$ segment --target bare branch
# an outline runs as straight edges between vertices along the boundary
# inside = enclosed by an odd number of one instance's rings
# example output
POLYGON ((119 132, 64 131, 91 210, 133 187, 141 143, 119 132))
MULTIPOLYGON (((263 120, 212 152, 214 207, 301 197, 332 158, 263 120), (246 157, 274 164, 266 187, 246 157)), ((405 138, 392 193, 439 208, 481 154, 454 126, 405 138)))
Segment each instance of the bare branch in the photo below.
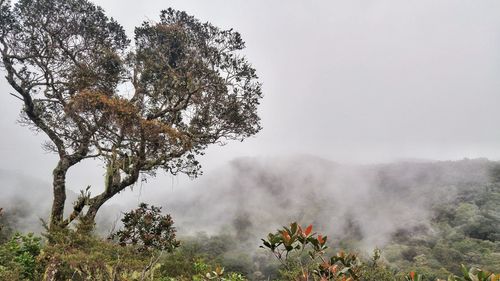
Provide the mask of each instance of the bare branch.
POLYGON ((9 93, 10 95, 22 101, 23 103, 24 101, 24 99, 23 98, 19 96, 14 94, 15 93, 9 93))

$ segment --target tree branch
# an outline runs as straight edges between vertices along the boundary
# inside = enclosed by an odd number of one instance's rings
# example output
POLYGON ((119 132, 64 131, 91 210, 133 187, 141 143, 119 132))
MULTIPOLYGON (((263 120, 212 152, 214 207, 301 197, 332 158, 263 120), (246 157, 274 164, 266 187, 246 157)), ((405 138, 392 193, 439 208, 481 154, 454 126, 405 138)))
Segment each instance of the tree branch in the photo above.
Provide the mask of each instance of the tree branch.
POLYGON ((19 95, 15 95, 14 93, 9 93, 10 95, 22 101, 23 103, 24 101, 24 99, 23 98, 18 96, 19 95))

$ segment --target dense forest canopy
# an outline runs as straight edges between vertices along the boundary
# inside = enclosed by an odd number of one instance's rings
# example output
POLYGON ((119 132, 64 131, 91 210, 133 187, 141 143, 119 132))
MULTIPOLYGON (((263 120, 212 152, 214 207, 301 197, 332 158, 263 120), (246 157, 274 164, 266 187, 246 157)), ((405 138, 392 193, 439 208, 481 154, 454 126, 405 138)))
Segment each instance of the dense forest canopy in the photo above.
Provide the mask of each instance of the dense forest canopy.
MULTIPOLYGON (((449 273, 460 274, 460 265, 477 266, 493 271, 499 272, 500 239, 498 235, 500 226, 498 163, 482 159, 435 162, 406 162, 377 165, 348 166, 313 157, 295 157, 272 159, 239 159, 212 176, 199 181, 200 189, 212 191, 181 196, 177 203, 165 206, 175 220, 181 247, 162 259, 163 269, 167 276, 178 276, 196 274, 189 261, 200 259, 224 266, 225 270, 240 272, 252 280, 259 280, 267 275, 277 279, 279 266, 259 248, 260 240, 275 228, 295 220, 313 225, 315 231, 329 234, 329 253, 342 249, 355 251, 368 260, 374 248, 381 248, 381 256, 388 270, 401 273, 415 271, 425 275, 426 281, 446 277, 449 273), (227 179, 222 183, 218 180, 222 174, 227 179), (198 206, 186 211, 185 205, 198 206)), ((2 221, 5 226, 2 233, 7 236, 26 221, 26 210, 3 203, 5 207, 2 221)), ((22 206, 33 206, 33 203, 21 203, 22 206)))

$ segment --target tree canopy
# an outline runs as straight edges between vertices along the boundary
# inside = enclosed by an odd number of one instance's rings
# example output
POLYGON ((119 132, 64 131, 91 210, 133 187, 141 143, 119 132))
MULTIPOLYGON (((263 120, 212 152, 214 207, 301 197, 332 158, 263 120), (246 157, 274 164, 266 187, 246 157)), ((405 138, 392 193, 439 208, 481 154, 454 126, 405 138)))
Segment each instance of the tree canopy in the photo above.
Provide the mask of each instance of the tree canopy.
POLYGON ((11 94, 23 102, 21 121, 34 130, 45 133, 49 139, 43 148, 58 154, 59 160, 53 172, 53 186, 54 198, 50 225, 64 227, 79 215, 93 220, 99 208, 111 197, 137 182, 141 174, 152 174, 159 169, 175 174, 180 173, 196 176, 201 168, 196 158, 209 144, 220 144, 228 140, 242 140, 257 133, 261 128, 257 108, 262 94, 256 71, 241 53, 245 46, 240 34, 231 29, 225 30, 200 21, 184 12, 168 9, 161 12, 159 22, 146 22, 136 28, 133 42, 128 39, 122 26, 113 19, 106 16, 101 8, 86 0, 21 0, 12 4, 6 0, 0 0, 0 50, 7 80, 15 92, 11 94), (106 168, 102 194, 92 195, 86 190, 74 205, 74 211, 66 219, 63 213, 66 196, 66 174, 71 167, 89 158, 102 160, 106 168))

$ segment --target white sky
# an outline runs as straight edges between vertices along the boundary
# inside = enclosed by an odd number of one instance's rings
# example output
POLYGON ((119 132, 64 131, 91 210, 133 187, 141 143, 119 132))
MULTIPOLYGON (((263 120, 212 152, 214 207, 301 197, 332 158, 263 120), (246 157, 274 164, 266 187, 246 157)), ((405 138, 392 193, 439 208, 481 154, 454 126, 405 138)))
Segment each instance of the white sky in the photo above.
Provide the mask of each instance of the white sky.
MULTIPOLYGON (((449 159, 484 157, 500 160, 500 1, 418 0, 369 1, 353 0, 338 1, 190 0, 166 1, 149 0, 145 1, 100 0, 94 1, 125 26, 132 38, 133 27, 145 20, 157 20, 160 10, 170 7, 186 11, 200 19, 224 28, 233 28, 241 33, 247 44, 245 53, 256 69, 264 85, 264 100, 260 109, 264 130, 253 138, 242 143, 232 143, 224 147, 211 148, 203 161, 207 171, 239 156, 269 156, 295 154, 311 154, 342 162, 369 162, 390 161, 402 158, 449 159)), ((0 169, 21 171, 48 180, 56 158, 43 152, 40 146, 41 137, 33 137, 31 132, 15 123, 21 104, 7 93, 11 90, 3 78, 0 82, 0 155, 0 169)), ((75 190, 85 186, 89 180, 88 171, 98 171, 91 162, 74 173, 75 190)))

